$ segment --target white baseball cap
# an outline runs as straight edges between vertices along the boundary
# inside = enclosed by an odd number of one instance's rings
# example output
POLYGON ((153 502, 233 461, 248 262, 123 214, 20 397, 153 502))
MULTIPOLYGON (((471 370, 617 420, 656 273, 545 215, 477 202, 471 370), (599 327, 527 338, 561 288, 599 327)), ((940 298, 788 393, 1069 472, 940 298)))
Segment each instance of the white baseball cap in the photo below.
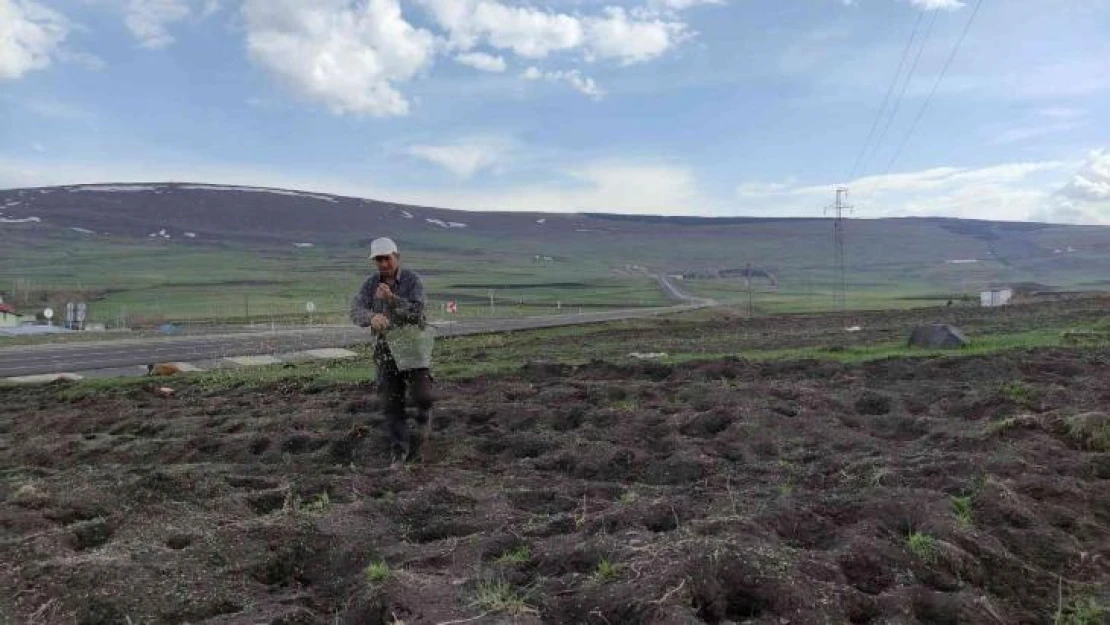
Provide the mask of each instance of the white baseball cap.
POLYGON ((383 237, 373 240, 370 247, 370 258, 372 259, 382 256, 386 256, 398 253, 398 248, 396 244, 392 239, 383 237))

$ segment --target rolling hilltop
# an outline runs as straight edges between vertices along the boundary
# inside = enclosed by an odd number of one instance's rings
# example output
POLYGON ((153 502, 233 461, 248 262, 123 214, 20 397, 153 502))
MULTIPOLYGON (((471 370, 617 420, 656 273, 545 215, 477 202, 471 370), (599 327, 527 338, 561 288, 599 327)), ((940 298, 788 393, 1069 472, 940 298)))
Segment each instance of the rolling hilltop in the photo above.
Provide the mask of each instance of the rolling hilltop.
MULTIPOLYGON (((653 305, 661 302, 645 272, 660 271, 701 276, 732 275, 747 265, 775 278, 779 294, 795 292, 819 299, 836 284, 831 220, 823 219, 699 218, 457 211, 290 190, 178 183, 84 185, 0 191, 0 292, 12 292, 19 284, 44 291, 72 289, 90 292, 101 299, 139 308, 152 300, 202 302, 229 296, 226 287, 235 287, 235 299, 257 288, 259 297, 278 302, 334 298, 336 310, 366 269, 364 246, 370 238, 386 235, 398 238, 406 255, 429 276, 430 286, 445 298, 480 301, 492 290, 516 305, 653 305)), ((926 294, 970 293, 989 284, 1025 282, 1060 288, 1102 288, 1110 284, 1110 228, 922 218, 916 219, 852 219, 847 225, 849 280, 854 293, 902 298, 926 294)), ((725 298, 736 295, 738 280, 688 280, 692 292, 725 298)))

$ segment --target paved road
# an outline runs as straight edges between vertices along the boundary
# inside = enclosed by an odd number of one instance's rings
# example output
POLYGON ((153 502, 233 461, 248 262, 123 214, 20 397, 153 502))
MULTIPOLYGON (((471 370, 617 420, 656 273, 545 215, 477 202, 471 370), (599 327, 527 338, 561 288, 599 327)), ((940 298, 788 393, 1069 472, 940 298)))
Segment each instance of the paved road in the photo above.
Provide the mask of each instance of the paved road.
MULTIPOLYGON (((157 362, 181 362, 214 360, 231 357, 285 353, 315 349, 349 346, 368 342, 370 330, 353 327, 323 327, 267 333, 250 333, 200 337, 175 337, 0 348, 0 378, 9 377, 131 367, 157 362)), ((669 297, 682 303, 674 306, 648 309, 634 309, 500 320, 470 320, 439 326, 438 336, 456 336, 585 324, 662 315, 698 309, 713 305, 712 301, 686 295, 665 277, 659 276, 660 286, 669 297)))

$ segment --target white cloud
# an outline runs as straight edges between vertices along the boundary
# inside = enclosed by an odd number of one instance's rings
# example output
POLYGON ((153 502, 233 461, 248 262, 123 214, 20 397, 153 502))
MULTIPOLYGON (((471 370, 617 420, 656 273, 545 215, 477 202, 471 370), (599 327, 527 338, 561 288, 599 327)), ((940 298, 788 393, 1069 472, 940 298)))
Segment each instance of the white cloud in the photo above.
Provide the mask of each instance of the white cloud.
POLYGON ((678 11, 685 10, 692 7, 703 5, 724 4, 726 0, 650 0, 648 4, 652 8, 678 11))
MULTIPOLYGON (((1019 221, 1033 219, 1045 205, 1067 171, 1074 169, 1075 163, 1063 161, 1044 161, 1027 163, 1012 163, 976 168, 939 167, 920 171, 860 178, 848 184, 859 217, 941 216, 1019 221)), ((792 216, 817 216, 832 199, 834 186, 747 183, 737 186, 737 196, 741 201, 739 213, 792 216)))
POLYGON ((473 52, 471 53, 464 53, 456 55, 455 60, 461 64, 483 71, 497 73, 506 71, 506 61, 501 57, 479 52, 473 52))
MULTIPOLYGON (((967 4, 962 0, 909 0, 909 4, 916 8, 926 11, 935 10, 939 10, 954 11, 962 8, 967 4)), ((845 6, 858 6, 858 0, 839 0, 845 6)), ((684 0, 674 0, 680 3, 684 0)), ((661 0, 665 2, 668 0, 661 0)))
POLYGON ((688 27, 684 23, 659 19, 641 19, 631 18, 625 10, 619 7, 607 7, 604 11, 605 17, 584 20, 587 42, 586 55, 588 60, 605 59, 615 59, 624 64, 632 64, 651 60, 663 54, 686 39, 690 36, 688 27))
POLYGON ((43 69, 49 66, 60 45, 66 38, 70 29, 70 24, 63 15, 37 2, 26 0, 0 0, 0 79, 18 79, 28 72, 43 69))
POLYGON ((1052 197, 1050 202, 1038 216, 1046 220, 1073 223, 1110 225, 1110 151, 1098 150, 1091 153, 1076 175, 1052 197))
POLYGON ((745 182, 739 185, 736 190, 739 198, 758 198, 787 191, 797 182, 792 179, 785 182, 777 183, 745 182))
POLYGON ((1105 150, 1100 150, 1092 153, 1082 169, 1065 188, 1061 190, 1060 194, 1073 199, 1092 202, 1099 202, 1110 201, 1110 153, 1105 150))
POLYGON ((124 23, 142 48, 157 49, 167 47, 176 40, 170 29, 175 24, 191 18, 203 20, 208 18, 222 10, 222 0, 84 0, 88 2, 102 2, 113 5, 122 11, 124 23))
POLYGON ((994 138, 993 143, 997 145, 1022 142, 1036 138, 1070 131, 1083 126, 1078 122, 1060 122, 1056 123, 1035 125, 1011 128, 1001 132, 994 138))
POLYGON ((911 5, 922 10, 941 10, 952 11, 964 8, 965 4, 962 0, 910 0, 911 5))
POLYGON ((604 92, 598 87, 592 78, 582 76, 578 70, 572 70, 563 72, 556 72, 556 77, 566 81, 575 89, 586 96, 596 99, 600 99, 604 96, 604 92))
POLYGON ((44 153, 48 150, 40 143, 36 142, 31 145, 32 150, 39 153, 44 153))
POLYGON ((613 212, 672 214, 705 214, 713 209, 702 197, 693 171, 686 167, 663 165, 633 165, 603 162, 592 164, 571 173, 587 185, 584 189, 569 193, 570 199, 583 209, 613 212))
POLYGON ((1110 47, 1101 42, 1088 47, 1089 55, 1021 67, 1019 71, 1010 71, 984 83, 985 87, 996 92, 1001 91, 1024 98, 1061 100, 1065 98, 1079 98, 1110 89, 1110 74, 1106 70, 1106 59, 1110 52, 1110 47))
POLYGON ((324 0, 308 3, 297 0, 246 0, 243 7, 247 30, 247 48, 254 61, 304 96, 326 104, 333 112, 385 116, 406 115, 410 104, 394 85, 408 81, 432 62, 435 49, 434 37, 427 31, 414 27, 403 17, 398 0, 371 0, 353 5, 345 0, 324 0))
POLYGON ((528 68, 521 74, 522 78, 532 81, 545 80, 551 82, 565 82, 581 93, 593 99, 599 99, 604 97, 604 93, 592 78, 583 76, 579 70, 568 70, 542 71, 533 66, 528 68))
POLYGON ((625 64, 638 63, 656 58, 682 42, 689 36, 689 29, 683 22, 663 18, 648 11, 635 11, 631 14, 621 7, 605 7, 600 14, 583 16, 576 14, 562 13, 524 6, 511 6, 496 0, 418 0, 447 34, 450 47, 467 51, 482 43, 530 59, 544 58, 553 53, 576 51, 591 60, 616 60, 625 64))
POLYGON ((383 189, 377 196, 400 202, 474 210, 562 212, 600 212, 630 214, 702 215, 719 213, 720 207, 701 193, 693 171, 682 166, 604 161, 598 161, 552 173, 569 178, 571 184, 520 185, 492 190, 455 190, 444 192, 419 189, 383 189))
POLYGON ((407 148, 407 153, 447 169, 460 179, 469 179, 482 170, 491 168, 502 162, 512 150, 511 142, 502 139, 482 138, 472 138, 448 144, 430 145, 414 145, 407 148))
POLYGON ((1041 137, 1069 132, 1085 126, 1089 123, 1087 110, 1080 108, 1056 107, 1048 107, 1036 110, 1034 115, 1029 118, 1025 124, 999 130, 998 125, 993 128, 997 131, 991 143, 1001 145, 1022 142, 1041 137))
MULTIPOLYGON (((383 116, 408 114, 409 104, 401 87, 427 69, 440 54, 452 56, 456 62, 482 71, 498 73, 506 71, 515 57, 534 60, 561 53, 563 69, 536 75, 525 73, 525 78, 564 82, 592 99, 604 95, 594 80, 573 65, 579 63, 611 62, 619 66, 641 63, 660 58, 696 34, 680 17, 680 11, 698 5, 723 4, 725 0, 639 0, 634 9, 613 4, 592 10, 590 3, 574 1, 581 9, 569 11, 498 0, 406 0, 422 7, 430 18, 428 27, 415 27, 402 13, 400 0, 321 0, 317 2, 242 0, 250 58, 305 97, 325 104, 335 112, 383 116)), ((156 0, 171 3, 197 2, 201 0, 156 0)))
POLYGON ((144 48, 157 49, 167 46, 174 41, 174 37, 169 33, 168 26, 184 19, 190 15, 190 8, 187 0, 128 0, 125 10, 124 23, 144 48))
POLYGON ((464 50, 470 50, 484 40, 492 47, 513 51, 517 55, 529 58, 542 58, 554 51, 567 50, 581 46, 584 40, 583 29, 579 19, 570 15, 553 13, 529 7, 508 6, 494 0, 419 0, 429 11, 438 24, 447 32, 452 46, 464 50))

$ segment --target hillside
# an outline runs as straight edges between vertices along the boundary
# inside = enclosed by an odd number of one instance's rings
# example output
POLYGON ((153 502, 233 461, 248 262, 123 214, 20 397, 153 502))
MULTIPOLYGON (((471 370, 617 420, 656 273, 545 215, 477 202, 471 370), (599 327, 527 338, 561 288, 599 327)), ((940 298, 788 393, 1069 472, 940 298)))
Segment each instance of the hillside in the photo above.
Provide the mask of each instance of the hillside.
MULTIPOLYGON (((409 258, 431 276, 432 287, 445 298, 483 301, 491 288, 518 305, 654 305, 660 299, 644 271, 734 276, 749 263, 762 274, 774 276, 778 293, 823 298, 836 283, 832 223, 826 219, 695 218, 457 211, 290 190, 177 183, 86 185, 0 191, 0 294, 31 282, 41 290, 75 289, 110 298, 114 292, 120 306, 182 297, 192 303, 227 296, 208 289, 234 287, 236 300, 252 290, 287 309, 289 301, 333 297, 336 310, 367 268, 363 253, 368 239, 385 234, 397 238, 409 258), (142 298, 119 298, 140 287, 148 291, 142 298)), ((901 297, 928 294, 970 293, 989 284, 1026 282, 1064 288, 1104 288, 1108 283, 1104 268, 1110 265, 1110 228, 925 218, 921 219, 852 219, 847 225, 849 280, 854 293, 901 297)), ((738 279, 696 281, 689 288, 701 295, 735 295, 738 279)))

